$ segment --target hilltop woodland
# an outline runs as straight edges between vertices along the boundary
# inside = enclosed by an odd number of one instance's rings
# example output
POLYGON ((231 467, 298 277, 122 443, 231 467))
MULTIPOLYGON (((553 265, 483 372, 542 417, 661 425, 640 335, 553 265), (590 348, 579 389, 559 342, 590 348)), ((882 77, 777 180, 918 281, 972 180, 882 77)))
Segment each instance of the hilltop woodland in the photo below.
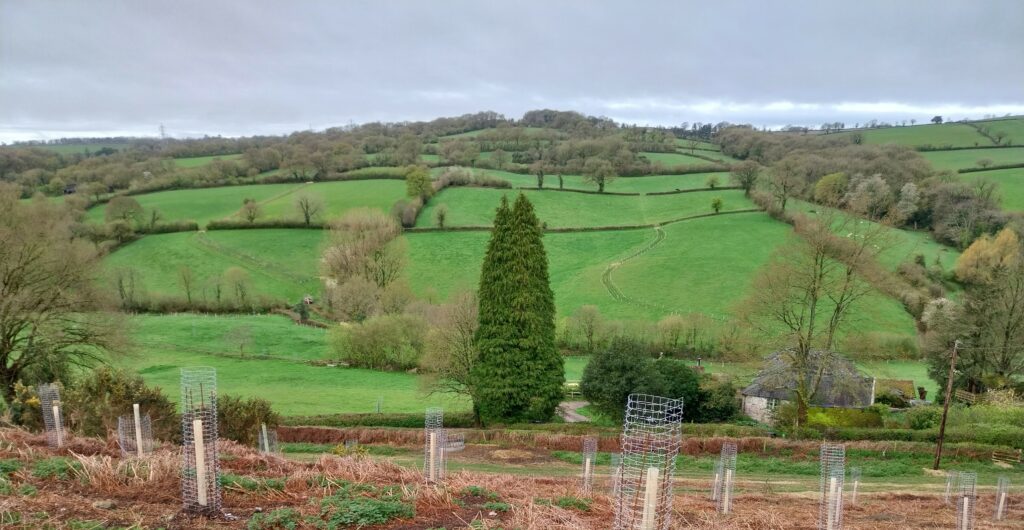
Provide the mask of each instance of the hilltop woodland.
MULTIPOLYGON (((433 391, 465 395, 478 420, 539 421, 551 417, 564 378, 561 353, 603 354, 613 361, 623 351, 670 357, 757 358, 767 346, 793 348, 793 370, 805 369, 814 349, 853 351, 887 350, 930 359, 932 377, 944 381, 944 360, 954 339, 965 345, 958 386, 977 391, 1018 386, 1024 367, 1024 251, 1021 219, 1001 208, 996 185, 984 179, 965 181, 949 170, 938 170, 912 146, 867 143, 862 133, 766 132, 726 123, 660 128, 631 126, 571 112, 537 110, 515 120, 489 112, 423 122, 375 123, 274 137, 175 139, 92 139, 94 150, 76 140, 0 147, 0 279, 0 381, 7 406, 17 404, 16 385, 74 378, 74 365, 92 365, 131 347, 119 334, 124 313, 284 313, 300 324, 326 328, 331 358, 352 367, 424 374, 433 391), (785 241, 753 276, 735 311, 727 317, 655 308, 661 318, 607 319, 596 305, 559 306, 566 318, 558 319, 544 240, 551 232, 653 228, 664 238, 663 225, 685 219, 749 211, 728 201, 752 205, 791 227, 785 241), (292 228, 324 231, 316 255, 315 302, 268 295, 246 267, 232 266, 217 274, 200 273, 194 265, 182 265, 174 278, 180 294, 148 293, 138 270, 132 267, 102 268, 101 259, 147 235, 203 230, 292 228), (336 181, 395 181, 401 188, 390 207, 359 205, 336 212, 313 192, 295 195, 290 215, 272 211, 273 187, 263 196, 238 196, 226 218, 211 214, 204 224, 143 205, 146 193, 239 186, 320 183, 336 181), (410 284, 410 233, 490 231, 478 290, 462 289, 445 297, 417 292, 410 284), (637 198, 645 218, 623 226, 559 226, 539 214, 541 201, 550 196, 637 198), (870 297, 895 299, 913 321, 918 337, 873 344, 849 325, 855 314, 871 312, 870 297), (952 271, 920 254, 890 266, 884 260, 892 233, 921 233, 964 253, 952 271), (465 222, 459 204, 438 202, 447 188, 507 192, 490 227, 465 222), (615 192, 618 183, 646 176, 699 176, 698 188, 615 192), (663 195, 703 201, 690 215, 650 218, 645 208, 663 195), (530 360, 533 389, 514 379, 525 358, 530 360), (507 336, 508 328, 531 330, 528 338, 507 336)), ((731 391, 704 377, 683 391, 715 402, 696 416, 727 420, 731 413, 715 409, 731 391)), ((252 342, 252 331, 239 327, 226 338, 244 358, 252 342)), ((796 389, 803 419, 816 388, 796 389)), ((647 375, 660 371, 642 363, 627 368, 610 361, 602 364, 647 375)), ((605 277, 612 298, 651 311, 612 286, 605 277)), ((620 391, 602 405, 610 413, 625 396, 620 391)), ((653 374, 639 387, 666 388, 653 374)), ((309 279, 291 270, 279 277, 309 279)), ((730 278, 706 278, 706 282, 731 283, 730 278)))

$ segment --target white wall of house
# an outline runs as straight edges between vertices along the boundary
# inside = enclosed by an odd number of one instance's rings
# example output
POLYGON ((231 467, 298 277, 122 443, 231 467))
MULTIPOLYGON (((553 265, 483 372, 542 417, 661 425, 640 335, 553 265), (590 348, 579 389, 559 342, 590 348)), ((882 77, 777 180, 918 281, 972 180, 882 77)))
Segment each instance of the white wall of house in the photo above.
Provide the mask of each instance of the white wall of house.
POLYGON ((764 423, 772 423, 772 408, 769 403, 769 399, 755 396, 743 396, 743 412, 756 421, 764 423))

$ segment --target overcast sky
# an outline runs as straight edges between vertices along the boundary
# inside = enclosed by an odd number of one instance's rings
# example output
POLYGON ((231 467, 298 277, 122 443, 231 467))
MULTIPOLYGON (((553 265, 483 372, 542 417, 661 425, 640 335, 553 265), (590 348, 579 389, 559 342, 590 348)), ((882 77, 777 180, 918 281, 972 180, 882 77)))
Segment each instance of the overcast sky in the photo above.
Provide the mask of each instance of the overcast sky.
POLYGON ((489 109, 517 118, 528 109, 553 108, 606 116, 629 123, 733 122, 772 126, 844 121, 849 125, 874 118, 887 121, 926 120, 936 113, 952 118, 1024 113, 1024 0, 817 1, 579 2, 550 0, 506 2, 464 1, 104 1, 0 0, 0 141, 95 135, 155 135, 161 122, 171 136, 273 134, 371 121, 425 120, 489 109))

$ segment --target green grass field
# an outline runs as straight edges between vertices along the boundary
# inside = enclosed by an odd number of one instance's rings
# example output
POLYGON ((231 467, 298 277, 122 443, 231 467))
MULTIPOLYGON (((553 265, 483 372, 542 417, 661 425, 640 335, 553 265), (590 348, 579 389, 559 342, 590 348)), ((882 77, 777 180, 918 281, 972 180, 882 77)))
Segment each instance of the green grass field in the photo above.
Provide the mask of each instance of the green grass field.
POLYGON ((978 125, 988 129, 990 134, 994 134, 1001 131, 1007 134, 1002 143, 1005 145, 1024 145, 1024 117, 1014 117, 1016 118, 979 121, 978 125))
MULTIPOLYGON (((887 239, 886 243, 887 247, 878 256, 879 262, 894 270, 902 262, 912 260, 919 254, 923 255, 929 264, 933 263, 937 258, 945 270, 951 270, 961 254, 958 250, 935 241, 928 232, 905 230, 886 227, 887 239)), ((819 212, 828 208, 823 206, 799 200, 794 200, 790 202, 794 208, 806 213, 819 212)), ((854 221, 862 227, 878 223, 859 218, 854 221)))
POLYGON ((232 160, 237 160, 241 158, 243 154, 229 154, 227 155, 219 155, 198 157, 182 158, 178 158, 174 159, 174 163, 177 167, 186 168, 191 168, 204 166, 209 164, 214 160, 219 159, 227 161, 232 160))
POLYGON ((961 174, 957 177, 966 182, 972 182, 980 178, 986 179, 998 185, 996 193, 999 197, 1001 206, 1005 211, 1016 212, 1024 211, 1024 168, 984 171, 961 174))
MULTIPOLYGON (((724 202, 723 211, 751 208, 753 204, 738 190, 721 190, 657 196, 619 196, 536 190, 523 190, 524 194, 531 200, 541 221, 551 228, 562 227, 586 227, 624 225, 637 225, 664 222, 672 219, 711 212, 711 202, 714 197, 721 197, 724 202)), ((420 215, 416 226, 433 226, 435 222, 435 209, 442 204, 448 205, 448 226, 490 226, 494 213, 502 195, 507 195, 511 201, 516 195, 516 191, 487 188, 460 188, 447 188, 431 200, 430 204, 420 215)))
POLYGON ((321 217, 327 219, 334 218, 353 208, 360 207, 371 207, 387 212, 395 202, 406 197, 406 187, 404 181, 394 180, 365 180, 361 181, 346 181, 319 183, 301 186, 289 194, 269 200, 262 204, 264 216, 270 218, 284 218, 301 219, 301 214, 295 204, 298 196, 307 195, 321 199, 326 207, 321 217))
POLYGON ((185 296, 179 281, 179 270, 186 265, 192 269, 200 286, 199 296, 213 297, 212 290, 205 292, 206 286, 230 267, 241 267, 250 274, 254 293, 294 303, 306 294, 316 294, 321 291, 316 269, 324 233, 319 230, 268 229, 264 230, 231 230, 200 233, 179 233, 151 235, 118 249, 104 260, 105 270, 133 267, 141 276, 143 285, 149 294, 185 296))
POLYGON ((338 367, 316 367, 299 361, 311 359, 322 359, 328 356, 323 330, 294 325, 282 316, 241 316, 217 317, 186 315, 132 317, 131 334, 135 342, 136 354, 114 359, 114 364, 138 372, 149 384, 161 387, 171 399, 177 401, 181 367, 210 366, 217 369, 218 393, 269 399, 276 411, 288 415, 374 412, 378 396, 384 396, 383 411, 390 413, 419 413, 429 406, 441 406, 452 412, 468 410, 468 402, 453 396, 429 396, 421 390, 421 378, 414 374, 376 371, 338 367), (225 335, 238 328, 248 328, 252 338, 252 351, 241 357, 237 347, 225 335), (282 357, 268 360, 251 358, 252 354, 282 357))
MULTIPOLYGON (((707 160, 679 153, 667 153, 643 152, 638 154, 647 159, 653 164, 660 164, 666 167, 685 165, 702 165, 711 164, 707 160)), ((726 156, 719 154, 719 158, 726 156)))
MULTIPOLYGON (((550 278, 558 314, 563 317, 585 304, 596 304, 606 314, 628 317, 632 312, 629 305, 613 300, 601 282, 601 275, 609 263, 626 255, 651 241, 655 235, 652 229, 545 234, 544 243, 548 254, 550 278)), ((408 278, 415 292, 423 296, 439 296, 443 298, 461 289, 476 289, 489 234, 485 232, 432 232, 408 234, 409 250, 408 278)))
MULTIPOLYGON (((713 175, 717 177, 719 181, 718 186, 730 186, 729 172, 715 172, 713 173, 699 173, 680 175, 656 175, 632 177, 620 177, 613 180, 606 185, 606 192, 648 193, 692 189, 706 188, 709 177, 713 175)), ((535 188, 537 184, 536 176, 495 170, 475 170, 475 173, 491 175, 508 181, 515 187, 535 188)), ((568 189, 576 189, 588 191, 596 191, 596 185, 585 181, 581 175, 563 175, 563 188, 568 189)), ((544 181, 544 189, 558 189, 558 174, 546 174, 544 181)))
MULTIPOLYGON (((337 216, 354 207, 371 207, 386 211, 398 200, 405 196, 405 183, 397 180, 366 180, 362 181, 345 181, 308 184, 263 184, 196 189, 173 190, 133 196, 146 211, 156 207, 163 214, 163 221, 193 220, 203 226, 209 221, 237 217, 244 199, 249 198, 261 203, 262 218, 276 218, 299 219, 301 215, 294 204, 299 194, 308 194, 322 199, 326 206, 322 218, 328 219, 337 216)), ((90 209, 87 214, 88 220, 100 222, 104 219, 106 205, 99 205, 90 209)))
POLYGON ((976 163, 982 159, 989 159, 996 165, 1024 163, 1024 147, 1017 148, 977 149, 921 152, 922 156, 928 160, 935 168, 952 170, 981 167, 976 163))
POLYGON ((992 145, 991 141, 969 125, 958 123, 949 123, 938 125, 929 124, 904 127, 896 127, 842 132, 837 134, 850 135, 856 132, 861 133, 866 144, 884 144, 891 143, 910 146, 932 145, 937 146, 970 147, 992 145))
MULTIPOLYGON (((162 213, 164 221, 178 221, 193 220, 202 225, 212 220, 231 217, 241 208, 244 199, 249 198, 262 202, 276 196, 288 193, 298 188, 297 184, 262 184, 260 185, 234 186, 200 189, 188 189, 165 191, 133 196, 146 211, 156 207, 162 213)), ((91 208, 87 213, 87 220, 103 222, 106 205, 102 204, 91 208)))

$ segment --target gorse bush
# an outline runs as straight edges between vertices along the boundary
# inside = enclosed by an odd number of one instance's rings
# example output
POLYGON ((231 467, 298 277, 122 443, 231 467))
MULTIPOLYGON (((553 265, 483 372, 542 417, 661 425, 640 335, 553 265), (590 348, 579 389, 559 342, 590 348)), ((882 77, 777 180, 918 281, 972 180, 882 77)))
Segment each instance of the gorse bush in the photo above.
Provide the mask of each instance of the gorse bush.
POLYGON ((219 395, 217 401, 217 409, 219 437, 229 439, 246 445, 255 446, 257 433, 263 423, 267 425, 268 429, 276 427, 280 422, 280 416, 272 410, 270 402, 262 398, 252 397, 247 399, 228 395, 219 395))
POLYGON ((330 342, 338 358, 354 366, 382 370, 405 370, 417 367, 424 351, 427 326, 423 319, 412 315, 383 315, 369 318, 362 323, 331 329, 330 342))
POLYGON ((117 429, 119 416, 133 414, 133 404, 139 403, 141 414, 151 416, 154 439, 172 441, 180 438, 180 419, 176 411, 176 406, 157 388, 148 387, 140 375, 107 367, 101 367, 83 376, 63 391, 68 424, 74 430, 86 436, 103 437, 117 429))

